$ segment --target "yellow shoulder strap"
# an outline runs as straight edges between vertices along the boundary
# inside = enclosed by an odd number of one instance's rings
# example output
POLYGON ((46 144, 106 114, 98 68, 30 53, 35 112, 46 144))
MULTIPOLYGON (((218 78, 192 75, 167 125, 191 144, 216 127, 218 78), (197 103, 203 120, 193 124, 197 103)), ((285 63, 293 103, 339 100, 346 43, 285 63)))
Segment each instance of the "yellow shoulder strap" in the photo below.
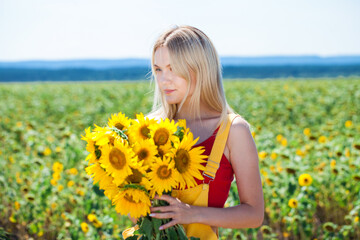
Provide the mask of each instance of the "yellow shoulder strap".
POLYGON ((219 168, 221 159, 224 152, 225 146, 227 139, 228 135, 232 122, 237 115, 232 113, 233 114, 228 114, 228 118, 224 126, 224 121, 221 125, 216 137, 210 154, 207 163, 206 168, 202 175, 204 175, 212 179, 214 179, 218 168, 219 168))

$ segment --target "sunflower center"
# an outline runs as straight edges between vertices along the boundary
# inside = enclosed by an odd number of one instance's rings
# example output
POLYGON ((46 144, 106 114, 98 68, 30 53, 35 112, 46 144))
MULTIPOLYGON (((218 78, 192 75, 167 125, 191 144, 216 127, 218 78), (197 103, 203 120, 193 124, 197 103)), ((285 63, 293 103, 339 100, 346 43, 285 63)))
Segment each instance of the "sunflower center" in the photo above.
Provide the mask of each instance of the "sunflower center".
POLYGON ((308 183, 308 179, 306 177, 304 180, 305 183, 308 183))
POLYGON ((172 172, 170 168, 169 170, 168 167, 169 166, 163 165, 159 167, 157 171, 157 176, 161 179, 168 179, 171 175, 172 172))
POLYGON ((184 173, 188 169, 190 161, 190 157, 188 151, 187 151, 183 149, 178 149, 175 156, 175 166, 177 170, 181 173, 184 173))
POLYGON ((148 138, 149 136, 150 131, 147 126, 142 126, 140 130, 141 135, 145 138, 148 138))
POLYGON ((110 136, 109 139, 109 143, 113 146, 114 146, 114 142, 115 138, 112 136, 110 136))
POLYGON ((138 158, 141 160, 146 159, 147 158, 149 154, 147 150, 148 149, 141 149, 138 154, 138 158))
POLYGON ((120 170, 126 165, 126 158, 124 153, 118 149, 116 148, 112 148, 109 155, 109 160, 111 164, 115 169, 120 170))
POLYGON ((116 123, 115 126, 117 129, 122 130, 123 130, 124 127, 125 126, 120 123, 116 123))
POLYGON ((132 203, 136 203, 131 195, 125 194, 124 199, 125 199, 130 202, 132 203))
POLYGON ((132 169, 133 174, 129 175, 126 179, 128 182, 135 183, 140 183, 142 179, 143 175, 140 171, 136 169, 132 169))
POLYGON ((163 128, 159 128, 155 133, 154 135, 154 139, 155 143, 157 146, 164 145, 166 144, 169 138, 169 131, 167 129, 163 128))

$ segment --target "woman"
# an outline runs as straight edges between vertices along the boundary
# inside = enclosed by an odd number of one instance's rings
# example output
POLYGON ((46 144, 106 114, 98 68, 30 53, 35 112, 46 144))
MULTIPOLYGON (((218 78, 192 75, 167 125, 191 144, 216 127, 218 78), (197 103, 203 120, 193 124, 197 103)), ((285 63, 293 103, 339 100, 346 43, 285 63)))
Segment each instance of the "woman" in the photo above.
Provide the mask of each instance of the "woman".
POLYGON ((172 196, 164 195, 155 198, 168 201, 170 206, 152 207, 150 216, 161 219, 170 218, 170 222, 160 227, 160 229, 165 229, 176 224, 184 224, 188 236, 200 237, 202 239, 218 239, 217 227, 228 228, 252 228, 259 227, 262 223, 264 215, 264 204, 261 181, 259 170, 257 150, 249 128, 249 124, 241 116, 234 114, 233 110, 227 104, 222 84, 221 67, 217 53, 210 39, 199 29, 189 26, 180 26, 168 30, 159 37, 154 46, 152 56, 152 71, 156 82, 155 97, 153 111, 150 115, 154 118, 185 119, 187 126, 192 132, 195 138, 199 137, 197 146, 205 146, 205 154, 210 155, 206 169, 203 173, 204 181, 197 181, 200 185, 194 189, 176 190, 172 196), (238 193, 241 204, 226 208, 222 208, 228 196, 231 183, 235 174, 238 193))

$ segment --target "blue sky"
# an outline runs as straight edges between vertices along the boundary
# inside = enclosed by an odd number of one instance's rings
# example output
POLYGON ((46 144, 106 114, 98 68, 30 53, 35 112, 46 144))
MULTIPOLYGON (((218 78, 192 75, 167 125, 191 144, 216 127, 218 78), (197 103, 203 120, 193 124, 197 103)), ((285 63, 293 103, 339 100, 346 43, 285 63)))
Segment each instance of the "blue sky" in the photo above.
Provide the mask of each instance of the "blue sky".
POLYGON ((149 58, 152 45, 159 34, 173 24, 181 25, 185 24, 197 27, 205 32, 212 40, 221 56, 258 56, 281 55, 312 55, 325 56, 348 55, 360 55, 360 1, 354 0, 235 0, 214 1, 210 0, 183 0, 179 1, 163 0, 60 0, 0 0, 0 61, 77 59, 98 58, 113 59, 131 57, 149 58))

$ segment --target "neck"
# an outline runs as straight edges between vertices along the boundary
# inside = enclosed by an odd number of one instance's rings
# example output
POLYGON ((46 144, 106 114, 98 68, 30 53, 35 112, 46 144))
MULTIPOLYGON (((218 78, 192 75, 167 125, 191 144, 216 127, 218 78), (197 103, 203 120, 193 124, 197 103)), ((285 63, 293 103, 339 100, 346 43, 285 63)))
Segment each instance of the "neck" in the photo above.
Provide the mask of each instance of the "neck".
POLYGON ((184 119, 188 122, 192 122, 200 120, 203 120, 211 118, 219 117, 222 114, 219 112, 215 111, 211 109, 207 106, 206 105, 201 103, 200 106, 200 116, 198 116, 194 115, 191 111, 190 105, 188 104, 184 104, 180 110, 176 113, 175 119, 184 119))

